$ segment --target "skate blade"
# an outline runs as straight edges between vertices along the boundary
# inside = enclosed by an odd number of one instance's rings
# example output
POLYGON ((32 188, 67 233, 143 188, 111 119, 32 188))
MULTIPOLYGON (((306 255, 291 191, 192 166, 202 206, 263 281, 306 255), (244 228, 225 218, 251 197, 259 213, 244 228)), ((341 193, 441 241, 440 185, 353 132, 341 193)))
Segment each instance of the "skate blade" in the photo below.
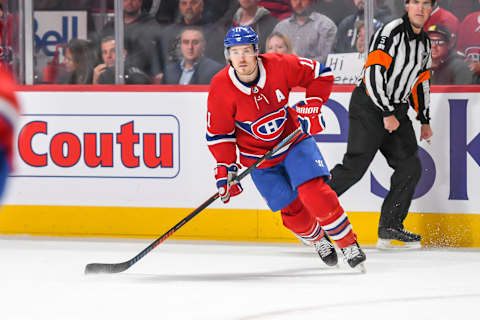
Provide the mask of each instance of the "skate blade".
POLYGON ((364 263, 363 262, 359 264, 353 269, 358 271, 363 274, 364 274, 368 271, 367 270, 364 263))
POLYGON ((304 240, 301 240, 301 243, 305 246, 309 247, 313 247, 313 242, 308 241, 304 240))
POLYGON ((376 245, 376 248, 380 250, 412 250, 421 249, 422 247, 420 242, 404 242, 392 240, 384 239, 379 239, 376 245))
POLYGON ((325 265, 326 266, 321 267, 320 270, 321 274, 325 274, 346 275, 361 275, 366 273, 366 268, 363 262, 353 268, 346 263, 347 262, 344 263, 340 263, 335 266, 330 267, 325 265))

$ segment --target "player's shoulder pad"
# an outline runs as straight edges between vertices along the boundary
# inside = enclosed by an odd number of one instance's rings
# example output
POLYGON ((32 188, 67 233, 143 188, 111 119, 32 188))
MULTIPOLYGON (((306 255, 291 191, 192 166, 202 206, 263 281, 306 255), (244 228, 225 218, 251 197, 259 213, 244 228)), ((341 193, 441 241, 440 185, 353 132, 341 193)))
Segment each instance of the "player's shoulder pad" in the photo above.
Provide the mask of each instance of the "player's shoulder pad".
POLYGON ((227 65, 227 66, 218 72, 214 75, 210 82, 209 91, 210 92, 217 87, 221 86, 225 86, 226 83, 231 81, 229 78, 228 74, 228 70, 230 67, 230 65, 227 65))
POLYGON ((285 60, 285 54, 273 53, 267 53, 261 54, 260 53, 259 58, 262 62, 264 66, 272 66, 281 65, 283 60, 284 62, 285 60))

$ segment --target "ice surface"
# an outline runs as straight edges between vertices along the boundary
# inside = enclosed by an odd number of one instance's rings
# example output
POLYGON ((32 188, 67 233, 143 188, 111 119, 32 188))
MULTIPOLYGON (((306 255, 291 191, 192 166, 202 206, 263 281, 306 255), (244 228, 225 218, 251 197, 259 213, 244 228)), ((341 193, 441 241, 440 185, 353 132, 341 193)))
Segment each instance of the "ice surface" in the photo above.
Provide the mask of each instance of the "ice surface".
POLYGON ((92 262, 117 263, 131 258, 154 240, 67 239, 57 238, 2 236, 0 240, 0 320, 27 320, 166 319, 239 319, 279 320, 304 319, 370 319, 478 319, 478 308, 480 304, 480 250, 466 249, 426 249, 415 251, 386 252, 367 248, 367 274, 358 274, 342 262, 340 268, 331 269, 325 266, 311 248, 298 244, 273 244, 175 241, 167 240, 124 273, 108 275, 83 275, 85 265, 92 262))

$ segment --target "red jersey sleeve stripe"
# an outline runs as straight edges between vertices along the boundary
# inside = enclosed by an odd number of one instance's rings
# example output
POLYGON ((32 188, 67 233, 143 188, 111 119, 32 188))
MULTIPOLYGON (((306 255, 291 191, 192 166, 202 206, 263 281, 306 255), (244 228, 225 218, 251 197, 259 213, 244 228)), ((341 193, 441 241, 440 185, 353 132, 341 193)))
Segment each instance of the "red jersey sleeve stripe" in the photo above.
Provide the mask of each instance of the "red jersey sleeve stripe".
POLYGON ((231 133, 225 134, 215 134, 211 133, 207 130, 206 138, 208 146, 226 142, 231 142, 235 143, 236 141, 235 130, 231 133))

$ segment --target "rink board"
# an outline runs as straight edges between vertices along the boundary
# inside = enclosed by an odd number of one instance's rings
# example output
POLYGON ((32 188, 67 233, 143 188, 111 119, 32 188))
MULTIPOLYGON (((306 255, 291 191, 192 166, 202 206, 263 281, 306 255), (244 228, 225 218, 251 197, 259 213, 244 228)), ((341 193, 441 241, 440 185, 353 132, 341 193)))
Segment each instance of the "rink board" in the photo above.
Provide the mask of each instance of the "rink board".
MULTIPOLYGON (((158 237, 216 192, 212 175, 214 162, 205 144, 206 87, 175 87, 139 87, 119 88, 106 87, 75 87, 47 88, 26 89, 19 94, 24 110, 18 132, 16 171, 11 177, 0 219, 0 232, 12 234, 125 237, 158 237)), ((417 189, 406 224, 413 230, 423 234, 427 245, 480 246, 480 197, 480 124, 473 119, 480 119, 480 96, 475 87, 438 87, 433 90, 431 116, 434 136, 430 145, 424 142, 419 143, 424 173, 417 189)), ((250 179, 246 178, 243 183, 245 192, 225 207, 219 200, 175 234, 174 238, 267 241, 294 241, 293 237, 282 225, 278 213, 270 213, 250 179)), ((391 171, 381 155, 377 155, 365 176, 340 199, 363 243, 375 243, 379 208, 388 188, 391 171)), ((327 126, 326 132, 315 137, 330 169, 341 160, 346 147, 348 124, 348 105, 351 88, 337 87, 323 110, 327 126)), ((296 101, 304 95, 294 91, 289 100, 296 101)), ((419 124, 414 122, 418 134, 419 124)))

